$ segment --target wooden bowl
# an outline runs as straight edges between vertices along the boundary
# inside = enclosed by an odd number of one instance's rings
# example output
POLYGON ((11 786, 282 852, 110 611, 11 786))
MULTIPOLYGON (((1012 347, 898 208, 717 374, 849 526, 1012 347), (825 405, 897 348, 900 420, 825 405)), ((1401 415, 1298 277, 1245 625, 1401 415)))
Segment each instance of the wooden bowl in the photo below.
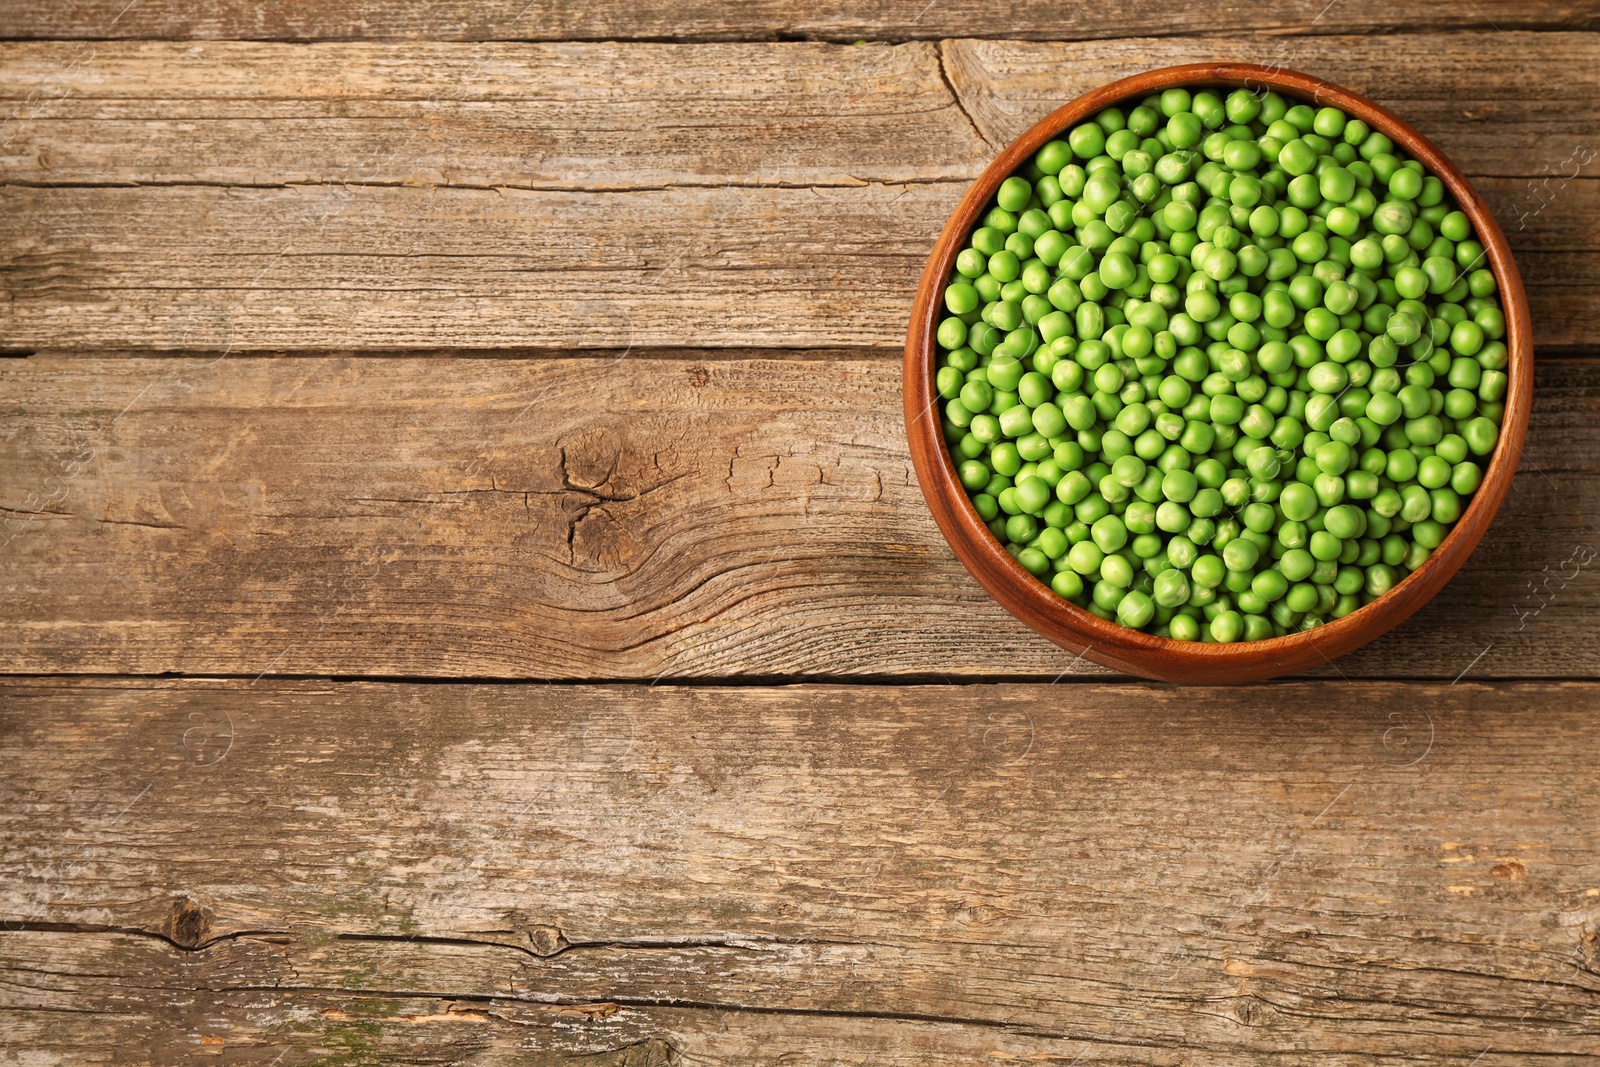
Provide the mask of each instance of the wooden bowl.
POLYGON ((1114 669, 1150 678, 1196 683, 1241 682, 1268 678, 1324 664, 1382 635, 1414 613, 1454 575, 1487 530, 1512 481, 1527 430, 1533 382, 1533 354, 1529 313, 1522 283, 1505 238, 1485 204, 1458 169, 1421 134, 1387 110, 1354 93, 1311 76, 1274 67, 1232 63, 1201 63, 1153 70, 1105 85, 1056 110, 1009 146, 973 184, 942 231, 922 277, 911 316, 904 359, 904 401, 911 455, 926 499, 940 529, 962 563, 1006 610, 1058 645, 1114 669), (959 251, 1000 185, 1045 143, 1105 107, 1175 86, 1268 89, 1304 102, 1335 106, 1379 131, 1440 178, 1485 247, 1505 316, 1509 381, 1499 438, 1480 485, 1457 523, 1422 566, 1374 602, 1316 629, 1261 641, 1220 644, 1174 641, 1102 620, 1060 597, 1013 559, 988 530, 962 487, 942 433, 934 381, 936 358, 935 332, 942 305, 940 298, 959 251))

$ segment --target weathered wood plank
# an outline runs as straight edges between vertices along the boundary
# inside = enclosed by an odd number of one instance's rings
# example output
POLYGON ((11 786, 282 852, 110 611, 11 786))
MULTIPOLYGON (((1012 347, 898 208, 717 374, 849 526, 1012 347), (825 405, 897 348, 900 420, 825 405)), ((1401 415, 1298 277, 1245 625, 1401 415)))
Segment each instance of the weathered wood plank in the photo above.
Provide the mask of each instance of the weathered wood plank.
MULTIPOLYGON (((991 149, 1084 88, 1151 63, 1241 54, 1271 61, 1279 46, 1256 39, 1211 39, 1067 45, 966 41, 898 47, 581 45, 471 47, 415 44, 397 55, 375 46, 105 44, 75 67, 63 45, 21 45, 0 86, 17 105, 6 129, 0 173, 23 186, 0 190, 0 340, 12 347, 103 345, 226 349, 668 345, 898 345, 906 307, 931 239, 991 149), (72 182, 180 182, 179 188, 105 189, 72 182)), ((1593 342, 1586 325, 1600 310, 1600 263, 1594 231, 1600 185, 1584 169, 1593 162, 1600 47, 1594 34, 1485 35, 1312 40, 1283 58, 1366 89, 1421 123, 1481 181, 1529 274, 1539 342, 1569 348, 1593 342)))
MULTIPOLYGON (((1594 1026, 1567 1021, 1579 996, 1537 1004, 1508 1042, 1472 1048, 1474 1040, 1499 1041, 1506 1025, 1452 1019, 1454 996, 1498 998, 1507 983, 1491 978, 1442 986, 1429 974, 1376 1010, 1330 1008, 1326 973, 1224 957, 1195 964, 1219 975, 1208 1001, 1188 1004, 1168 991, 1137 990, 1160 1008, 1141 1006, 1142 1026, 1119 1027, 1113 1004, 1073 1004, 1085 1021, 1054 1028, 1028 1021, 921 1014, 915 1009, 928 996, 892 965, 929 966, 928 953, 900 955, 881 946, 735 944, 716 949, 664 947, 614 952, 603 960, 552 967, 511 948, 477 948, 421 942, 321 942, 248 936, 193 954, 128 934, 0 933, 0 1017, 7 1021, 0 1047, 53 1057, 51 1063, 181 1063, 320 1064, 461 1063, 481 1067, 664 1067, 677 1062, 814 1064, 967 1065, 987 1057, 1134 1067, 1229 1067, 1311 1063, 1341 1067, 1405 1064, 1519 1067, 1536 1053, 1538 1063, 1572 1067, 1596 1062, 1594 1026), (784 995, 793 984, 805 989, 804 1004, 784 995), (1302 991, 1281 999, 1281 987, 1297 981, 1302 991), (607 990, 598 1001, 583 999, 586 988, 607 990), (1319 1017, 1308 1027, 1295 1017, 1306 1010, 1319 1017), (844 1006, 810 1008, 812 998, 844 1006), (1337 1047, 1315 1047, 1326 1034, 1337 1047)), ((1030 993, 1013 985, 990 992, 995 1009, 1013 1008, 1030 993)), ((975 960, 961 959, 973 980, 1005 980, 975 960)), ((1503 1014, 1509 1005, 1489 998, 1484 1006, 1503 1014)), ((1003 947, 1019 964, 1029 958, 1003 947)))
MULTIPOLYGON (((331 348, 472 349, 515 347, 752 346, 902 346, 910 299, 935 236, 965 189, 960 183, 805 188, 676 188, 603 193, 446 188, 295 186, 284 188, 0 188, 0 342, 14 349, 120 347, 222 351, 331 348)), ((1571 348, 1594 344, 1592 324, 1600 315, 1600 246, 1594 239, 1600 179, 1571 181, 1511 239, 1526 278, 1538 344, 1571 348)), ((1526 180, 1482 179, 1479 186, 1502 216, 1526 201, 1526 180)))
POLYGON ((1594 34, 1511 34, 1493 32, 1420 37, 1238 38, 1109 41, 1083 45, 981 40, 953 40, 943 44, 946 75, 980 130, 997 143, 1007 143, 1063 102, 1105 81, 1176 62, 1241 60, 1305 71, 1374 98, 1413 124, 1471 174, 1512 175, 1553 173, 1576 151, 1593 174, 1600 133, 1590 113, 1600 86, 1600 41, 1594 34))
POLYGON ((199 9, 176 0, 146 0, 130 6, 119 0, 14 0, 0 9, 0 36, 25 38, 324 39, 550 40, 647 38, 692 41, 799 37, 841 41, 994 35, 1033 39, 1101 39, 1159 31, 1166 34, 1205 33, 1227 30, 1276 34, 1463 28, 1595 27, 1600 21, 1591 7, 1554 0, 1446 0, 1425 5, 1392 4, 1374 0, 1343 0, 1332 13, 1323 0, 1293 0, 1264 7, 1234 3, 1172 6, 1148 0, 1122 0, 1093 6, 950 0, 873 0, 867 3, 831 2, 801 5, 775 0, 731 4, 710 2, 645 4, 551 0, 530 6, 519 0, 422 0, 349 0, 312 4, 265 4, 218 0, 199 9))
POLYGON ((0 1004, 19 1013, 14 1040, 27 1043, 49 1017, 89 1050, 166 1063, 220 1050, 263 1064, 289 1046, 300 1063, 362 1033, 367 1063, 407 1039, 465 1056, 612 1049, 655 1038, 697 1062, 748 1063, 753 1041, 809 1062, 959 1063, 1005 1054, 1058 1063, 1449 1063, 1600 1058, 1600 799, 1591 758, 1600 690, 1589 684, 1296 683, 1214 690, 1125 685, 789 688, 421 686, 262 681, 7 683, 0 704, 0 758, 30 773, 0 778, 0 912, 14 931, 0 938, 0 1004), (550 1005, 618 1007, 560 1018, 550 1005))
MULTIPOLYGON (((1050 677, 1093 669, 1017 625, 960 569, 928 517, 905 450, 896 362, 841 356, 830 360, 558 359, 33 359, 0 361, 0 406, 8 432, 0 451, 0 588, 7 590, 8 624, 0 633, 0 669, 16 672, 303 674, 550 678, 841 674, 1050 677)), ((1541 369, 1524 466, 1496 524, 1465 569, 1435 602, 1396 632, 1330 668, 1352 676, 1600 676, 1600 596, 1593 565, 1600 539, 1600 367, 1583 361, 1550 361, 1541 369)))
POLYGON ((972 179, 993 154, 960 110, 940 73, 937 45, 924 41, 897 46, 578 44, 492 45, 252 44, 102 43, 59 92, 48 92, 79 44, 17 44, 0 74, 0 106, 36 101, 6 128, 0 170, 10 181, 254 184, 317 183, 389 183, 594 190, 683 185, 807 185, 972 179))
POLYGON ((1474 176, 1556 175, 1581 142, 1593 143, 1600 118, 1600 40, 1594 35, 1490 33, 1296 39, 1218 37, 1040 45, 986 41, 919 42, 900 46, 575 44, 538 45, 322 44, 107 42, 80 58, 81 44, 13 43, 0 74, 0 107, 9 118, 0 137, 0 170, 10 181, 255 184, 375 182, 594 189, 686 184, 797 185, 972 179, 1002 145, 1073 96, 1110 80, 1165 63, 1240 58, 1299 67, 1358 89, 1403 113, 1474 176))

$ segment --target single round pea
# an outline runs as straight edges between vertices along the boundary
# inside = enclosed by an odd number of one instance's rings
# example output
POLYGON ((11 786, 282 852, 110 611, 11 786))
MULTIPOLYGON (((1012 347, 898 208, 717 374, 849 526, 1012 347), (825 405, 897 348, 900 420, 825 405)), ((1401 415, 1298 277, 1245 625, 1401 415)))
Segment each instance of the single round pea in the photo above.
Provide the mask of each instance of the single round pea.
POLYGON ((1311 556, 1316 560, 1326 562, 1338 559, 1343 549, 1342 541, 1338 536, 1326 530, 1313 532, 1308 545, 1311 556))
POLYGON ((1289 588, 1289 581, 1279 570, 1269 569, 1257 573, 1251 581, 1251 592, 1268 602, 1275 601, 1285 596, 1289 588))
POLYGON ((1164 130, 1175 149, 1190 149, 1199 145, 1204 134, 1203 125, 1200 119, 1189 111, 1181 111, 1170 114, 1164 130))
POLYGON ((1032 429, 1032 412, 1024 404, 1018 403, 1001 412, 998 418, 998 424, 1001 432, 1007 437, 1014 438, 1021 437, 1032 429))
POLYGON ((1209 589, 1221 585, 1226 575, 1226 567, 1221 557, 1213 554, 1205 554, 1196 559, 1191 569, 1191 576, 1194 582, 1209 589))
POLYGON ((1345 133, 1347 119, 1343 112, 1336 108, 1330 107, 1324 107, 1316 111, 1312 124, 1312 129, 1318 134, 1329 139, 1341 137, 1345 133))
POLYGON ((941 346, 949 350, 953 350, 963 347, 966 341, 968 332, 967 324, 961 319, 957 317, 950 317, 941 321, 936 332, 936 339, 941 346))
POLYGON ((972 492, 977 492, 983 489, 988 483, 991 477, 991 472, 987 465, 977 460, 967 460, 958 467, 958 475, 964 487, 972 492))
POLYGON ((1316 165, 1317 152, 1301 138, 1295 138, 1284 145, 1278 156, 1278 164, 1288 173, 1295 176, 1310 173, 1316 165))
POLYGON ((1104 552, 1109 553, 1117 551, 1127 543, 1128 533, 1122 519, 1115 515, 1107 515, 1094 522, 1091 528, 1091 535, 1095 544, 1104 552))
POLYGON ((946 308, 954 315, 962 315, 967 314, 977 309, 979 300, 977 291, 970 283, 960 281, 951 284, 945 289, 944 297, 946 308))
POLYGON ((1318 504, 1314 491, 1310 485, 1297 481, 1285 485, 1279 498, 1278 503, 1286 518, 1296 521, 1305 521, 1315 514, 1318 504))
POLYGON ((1069 568, 1056 571, 1051 581, 1051 587, 1057 594, 1068 600, 1075 600, 1083 594, 1083 584, 1082 577, 1074 570, 1069 568))
POLYGON ((1231 170, 1240 171, 1253 171, 1260 163, 1262 156, 1260 147, 1256 142, 1249 140, 1229 140, 1223 150, 1223 164, 1231 170))
POLYGON ((1038 527, 1037 520, 1031 515, 1023 513, 1010 516, 1005 523, 1006 535, 1010 540, 1020 543, 1028 541, 1037 535, 1038 527))
POLYGON ((1360 509, 1348 504, 1340 504, 1328 510, 1324 518, 1326 532, 1342 540, 1347 540, 1361 536, 1365 524, 1360 509))
POLYGON ((1117 618, 1123 625, 1134 628, 1139 628, 1148 624, 1155 615, 1155 605, 1147 595, 1137 590, 1130 590, 1120 600, 1117 607, 1117 618))
POLYGON ((1315 230, 1306 230, 1293 239, 1290 246, 1296 258, 1303 263, 1316 263, 1326 256, 1328 249, 1326 238, 1315 230))
POLYGON ((1428 281, 1428 292, 1436 295, 1446 293, 1457 281, 1457 272, 1454 262, 1446 256, 1430 256, 1423 261, 1421 268, 1428 281))
POLYGON ((1174 567, 1155 576, 1153 584, 1152 594, 1156 604, 1162 607, 1175 608, 1187 602, 1191 594, 1189 581, 1181 569, 1174 567))
POLYGON ((1482 349, 1485 338, 1483 329, 1475 320, 1465 319, 1454 324, 1451 330, 1449 342, 1451 349, 1462 356, 1474 356, 1482 349))
POLYGON ((1249 571, 1254 568, 1259 558, 1260 548, 1252 541, 1240 537, 1229 541, 1223 550, 1223 560, 1227 569, 1234 571, 1249 571))
POLYGON ((1423 177, 1419 171, 1402 166, 1392 174, 1388 182, 1389 194, 1399 200, 1408 201, 1417 200, 1423 188, 1423 177))
POLYGON ((1475 492, 1481 483, 1482 477, 1482 469, 1476 464, 1469 461, 1463 461, 1454 465, 1449 484, 1451 489, 1461 496, 1468 496, 1475 492))
POLYGON ((1118 588, 1127 588, 1134 581, 1134 572, 1132 564, 1125 554, 1112 553, 1105 555, 1100 570, 1101 579, 1118 588))
POLYGON ((989 258, 988 265, 988 273, 1003 284, 1014 280, 1019 276, 1021 268, 1020 262, 1016 254, 1009 249, 1004 248, 989 258))
POLYGON ((1036 156, 1036 161, 1041 171, 1049 175, 1057 175, 1072 162, 1073 155, 1069 145, 1065 142, 1058 139, 1053 139, 1042 146, 1036 156))
POLYGON ((1061 409, 1052 403, 1045 402, 1032 409, 1029 419, 1030 427, 1048 439, 1060 437, 1065 433, 1068 423, 1061 409))
POLYGON ((1460 433, 1474 455, 1484 456, 1493 451, 1498 438, 1498 428, 1494 422, 1485 417, 1479 416, 1468 421, 1460 427, 1460 433))
POLYGON ((1342 475, 1350 466, 1352 454, 1348 445, 1339 441, 1330 441, 1317 448, 1315 456, 1316 465, 1324 473, 1331 475, 1342 475))
POLYGON ((1237 612, 1230 609, 1217 614, 1211 621, 1209 631, 1214 640, 1219 643, 1230 643, 1238 641, 1244 634, 1244 621, 1242 616, 1237 612))
POLYGON ((1418 463, 1416 477, 1418 484, 1428 489, 1435 489, 1447 485, 1451 472, 1450 464, 1436 455, 1424 456, 1418 463))
POLYGON ((1052 487, 1043 479, 1036 476, 1023 477, 1016 487, 1016 501, 1026 514, 1035 515, 1042 513, 1053 496, 1052 487))
POLYGON ((1343 204, 1348 201, 1355 195, 1357 184, 1355 176, 1348 170, 1341 166, 1332 166, 1322 170, 1318 177, 1318 185, 1322 198, 1336 204, 1343 204))
POLYGON ((996 201, 1002 209, 1013 212, 1020 212, 1026 208, 1033 195, 1033 189, 1027 179, 1014 175, 1003 181, 996 195, 996 201))

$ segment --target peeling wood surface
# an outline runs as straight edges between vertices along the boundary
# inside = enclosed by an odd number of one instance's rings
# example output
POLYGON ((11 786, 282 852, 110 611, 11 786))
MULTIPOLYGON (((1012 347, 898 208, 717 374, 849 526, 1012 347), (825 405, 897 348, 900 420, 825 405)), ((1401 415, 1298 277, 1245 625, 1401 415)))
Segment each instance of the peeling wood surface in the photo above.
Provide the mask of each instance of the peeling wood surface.
MULTIPOLYGON (((0 633, 0 664, 14 672, 396 675, 572 679, 810 675, 1037 676, 1098 671, 1016 624, 962 570, 930 521, 905 450, 897 362, 838 353, 829 359, 216 359, 38 358, 0 363, 0 407, 7 417, 0 573, 12 620, 0 633)), ((1323 671, 1331 677, 1592 676, 1599 672, 1600 367, 1584 360, 1542 362, 1526 455, 1501 515, 1456 582, 1400 629, 1323 671)))
POLYGON ((1461 1062, 1491 1048, 1502 1065, 1535 1053, 1576 1065, 1599 1057, 1600 798, 1587 745, 1600 693, 1593 684, 1290 683, 1217 690, 1128 685, 747 688, 426 686, 276 682, 17 681, 5 688, 4 759, 31 772, 3 780, 4 1006, 24 1020, 60 1019, 59 1038, 108 1056, 133 1015, 170 1021, 131 1050, 168 1063, 201 1059, 211 1038, 242 1062, 307 1062, 347 1041, 412 1062, 529 1052, 575 1054, 660 1042, 689 1062, 969 1062, 1006 1054, 1056 1063, 1461 1062))
POLYGON ((1600 700, 1600 367, 1592 324, 1600 311, 1600 8, 1535 0, 1174 5, 907 2, 707 4, 13 0, 0 10, 0 328, 0 375, 0 1056, 4 1063, 656 1067, 759 1064, 1524 1067, 1600 1067, 1600 792, 1593 755, 1600 700), (913 288, 936 231, 996 148, 1084 89, 1151 66, 1223 58, 1282 64, 1347 84, 1406 115, 1459 163, 1497 211, 1528 283, 1541 351, 1533 427, 1513 494, 1471 562, 1431 606, 1381 641, 1297 682, 1210 691, 1129 684, 1072 658, 1014 623, 960 570, 930 522, 905 454, 896 359, 913 288))
MULTIPOLYGON (((516 46, 103 43, 81 60, 67 43, 18 44, 0 79, 0 96, 12 102, 0 162, 0 335, 14 348, 95 346, 211 350, 683 346, 899 346, 910 297, 935 234, 993 149, 1088 87, 1154 64, 1232 56, 1281 63, 1283 42, 1256 38, 1160 39, 1083 44, 959 41, 892 46, 576 44, 516 46)), ((1600 37, 1590 33, 1485 33, 1296 41, 1294 64, 1366 91, 1424 128, 1474 178, 1509 233, 1527 283, 1540 345, 1580 349, 1600 308, 1595 130, 1600 127, 1600 37)))
POLYGON ((1596 28, 1600 17, 1590 5, 1549 0, 1442 0, 1425 4, 1343 0, 1335 12, 1322 0, 1291 0, 1266 7, 1238 2, 1176 6, 1149 0, 1121 0, 1092 6, 967 0, 838 0, 802 5, 775 0, 740 3, 547 0, 531 5, 522 0, 346 0, 301 4, 215 0, 199 8, 179 0, 11 0, 0 11, 0 37, 239 39, 601 40, 639 38, 685 41, 764 40, 796 37, 842 41, 1000 35, 1020 39, 1100 39, 1146 34, 1154 27, 1175 35, 1235 30, 1277 38, 1297 34, 1448 29, 1596 28))

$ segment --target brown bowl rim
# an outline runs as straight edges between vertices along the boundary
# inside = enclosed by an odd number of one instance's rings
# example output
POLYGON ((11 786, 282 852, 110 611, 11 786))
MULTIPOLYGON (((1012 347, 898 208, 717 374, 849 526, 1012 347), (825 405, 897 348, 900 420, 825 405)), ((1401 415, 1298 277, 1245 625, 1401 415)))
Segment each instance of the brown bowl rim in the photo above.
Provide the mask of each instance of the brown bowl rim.
POLYGON ((1082 95, 1042 119, 996 157, 970 187, 940 233, 920 281, 909 324, 903 370, 905 416, 912 460, 925 498, 944 537, 968 571, 1011 614, 1059 646, 1108 667, 1148 678, 1197 683, 1239 682, 1266 679, 1328 662, 1381 636, 1417 611, 1456 573, 1488 529, 1512 482, 1528 428, 1533 382, 1531 323, 1523 285, 1506 239, 1486 204, 1459 169, 1421 133, 1385 108, 1343 87, 1297 71, 1248 63, 1212 62, 1158 68, 1111 82, 1082 95), (1259 641, 1222 644, 1177 641, 1134 630, 1100 618, 1059 597, 1012 558, 988 530, 960 483, 934 405, 935 337, 940 295, 957 253, 998 186, 1048 140, 1102 108, 1173 86, 1272 89, 1303 102, 1336 106, 1382 133, 1439 177, 1484 244, 1506 318, 1508 388, 1499 438, 1481 483, 1461 517, 1425 563, 1377 600, 1314 630, 1259 641))

